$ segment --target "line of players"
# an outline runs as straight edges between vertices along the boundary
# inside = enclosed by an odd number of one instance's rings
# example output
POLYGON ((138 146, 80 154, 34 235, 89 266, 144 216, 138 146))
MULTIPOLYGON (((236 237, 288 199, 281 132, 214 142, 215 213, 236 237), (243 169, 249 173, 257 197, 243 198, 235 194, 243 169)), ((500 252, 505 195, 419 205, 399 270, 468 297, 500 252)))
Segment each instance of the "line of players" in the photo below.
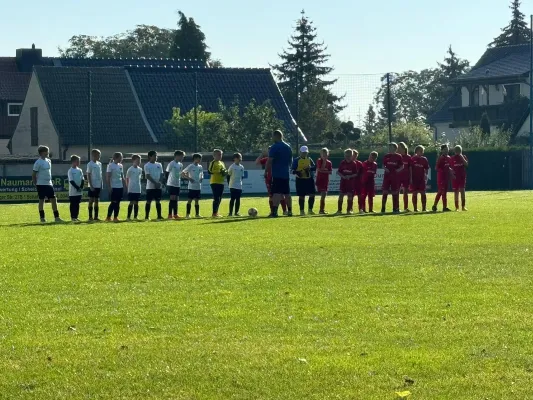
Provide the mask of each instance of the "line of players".
MULTIPOLYGON (((193 163, 184 168, 182 162, 185 155, 184 151, 176 151, 174 160, 169 163, 165 171, 158 161, 156 151, 150 151, 143 170, 147 180, 146 189, 145 220, 150 218, 151 204, 155 202, 158 219, 163 219, 161 203, 163 180, 170 195, 168 219, 179 219, 178 207, 181 179, 188 180, 188 197, 186 219, 191 218, 192 202, 195 207, 195 216, 201 219, 199 203, 204 173, 201 154, 193 154, 193 163)), ((418 212, 418 194, 421 195, 422 211, 426 211, 427 198, 426 193, 429 165, 422 146, 417 146, 414 155, 410 157, 407 145, 403 142, 398 145, 394 143, 389 144, 389 152, 383 159, 384 172, 382 206, 381 213, 385 212, 388 196, 392 195, 394 213, 400 213, 399 196, 403 191, 404 210, 408 212, 408 193, 412 192, 413 211, 418 212)), ((378 152, 372 152, 367 161, 359 162, 357 150, 348 149, 344 152, 345 157, 338 167, 337 173, 341 179, 340 184, 337 214, 342 214, 344 200, 347 196, 347 214, 354 214, 354 197, 357 196, 359 213, 369 212, 373 213, 378 152)), ((317 190, 320 195, 320 214, 327 214, 325 206, 332 166, 328 149, 322 149, 316 165, 309 156, 308 147, 302 146, 299 157, 293 160, 292 172, 296 177, 296 187, 301 215, 305 215, 305 201, 308 196, 308 213, 312 215, 317 190)), ((127 220, 138 219, 142 175, 141 158, 138 154, 132 157, 132 165, 124 175, 122 163, 123 159, 122 153, 115 153, 107 168, 106 179, 111 201, 107 213, 106 221, 118 221, 121 201, 127 191, 129 202, 127 220)), ((234 153, 234 162, 228 170, 222 160, 222 150, 215 150, 208 169, 213 197, 213 218, 221 217, 219 211, 226 179, 229 185, 231 194, 229 216, 239 216, 244 170, 240 153, 234 153)), ((455 156, 449 157, 449 146, 443 144, 436 168, 438 191, 432 210, 436 212, 439 201, 443 200, 443 211, 451 211, 447 206, 447 194, 450 177, 455 195, 455 207, 459 211, 459 195, 462 210, 466 211, 465 193, 467 160, 460 146, 455 146, 455 156)), ((45 199, 51 200, 55 221, 61 221, 52 182, 51 162, 48 158, 49 150, 45 145, 38 148, 40 158, 34 163, 32 179, 39 195, 39 211, 41 222, 46 222, 44 207, 45 199)), ((103 186, 101 156, 100 150, 94 149, 86 169, 89 189, 89 221, 99 221, 99 199, 103 186)), ((70 212, 72 221, 78 221, 82 192, 85 182, 83 172, 80 168, 80 157, 73 154, 71 158, 72 166, 68 171, 70 212)), ((268 170, 265 170, 265 181, 270 197, 270 205, 273 209, 271 186, 272 178, 268 170)), ((293 215, 289 197, 282 200, 281 205, 285 215, 293 215)), ((258 165, 267 166, 268 157, 265 153, 255 160, 258 165)))
MULTIPOLYGON (((409 212, 409 193, 412 193, 413 210, 418 213, 418 195, 420 195, 423 212, 427 211, 427 199, 426 190, 430 165, 424 154, 425 148, 420 145, 416 147, 415 154, 411 157, 407 144, 402 143, 389 143, 389 151, 383 158, 384 178, 382 188, 383 193, 381 212, 385 213, 388 197, 392 195, 393 213, 400 213, 400 193, 403 193, 404 212, 409 212)), ((344 159, 338 167, 337 175, 341 178, 340 182, 337 214, 342 214, 344 198, 347 197, 347 214, 354 214, 354 199, 357 195, 359 214, 374 213, 375 179, 378 167, 377 163, 378 153, 373 151, 365 162, 358 161, 358 150, 348 149, 344 153, 344 159)), ((320 214, 328 214, 325 207, 329 184, 329 180, 333 167, 329 157, 329 151, 325 148, 321 150, 320 157, 316 163, 309 157, 309 150, 307 146, 301 146, 299 157, 293 161, 292 172, 296 177, 296 188, 301 216, 306 214, 304 201, 308 198, 308 214, 313 215, 316 192, 320 194, 320 214)), ((449 157, 449 145, 441 145, 441 153, 436 164, 438 192, 432 210, 436 213, 438 204, 442 198, 444 212, 452 211, 447 206, 447 195, 450 179, 455 193, 455 207, 459 212, 459 196, 461 200, 461 209, 467 212, 465 195, 467 158, 463 155, 461 145, 454 148, 455 156, 449 157)), ((265 177, 270 197, 272 199, 271 184, 272 178, 266 170, 265 177)), ((257 164, 266 165, 268 160, 266 152, 256 160, 257 164)), ((291 210, 283 200, 281 204, 285 215, 292 215, 291 210)), ((275 216, 275 208, 271 200, 271 208, 275 216)))

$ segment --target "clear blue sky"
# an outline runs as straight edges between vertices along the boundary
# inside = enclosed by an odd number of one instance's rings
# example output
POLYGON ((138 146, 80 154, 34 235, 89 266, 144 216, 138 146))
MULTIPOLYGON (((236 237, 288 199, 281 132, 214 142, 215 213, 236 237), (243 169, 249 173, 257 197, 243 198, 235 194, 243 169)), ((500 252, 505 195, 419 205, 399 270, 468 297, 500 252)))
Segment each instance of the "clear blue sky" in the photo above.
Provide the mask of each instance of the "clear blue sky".
MULTIPOLYGON (((320 37, 328 46, 336 74, 373 73, 430 67, 443 58, 448 45, 452 44, 457 53, 473 62, 477 61, 487 45, 510 19, 509 0, 450 0, 433 2, 426 0, 379 0, 371 1, 351 0, 318 1, 272 0, 262 2, 246 0, 212 0, 179 2, 166 0, 150 1, 142 0, 46 0, 28 0, 24 3, 25 13, 20 4, 11 0, 0 0, 0 56, 14 56, 16 48, 29 46, 34 42, 48 56, 57 55, 57 46, 65 46, 70 37, 77 34, 108 35, 127 30, 138 24, 151 24, 163 27, 174 27, 177 17, 175 13, 178 7, 189 16, 193 17, 206 33, 207 41, 215 58, 220 58, 226 66, 257 67, 265 66, 278 60, 277 54, 283 48, 302 7, 315 24, 320 37)), ((523 1, 522 10, 528 16, 533 13, 533 1, 523 1)))

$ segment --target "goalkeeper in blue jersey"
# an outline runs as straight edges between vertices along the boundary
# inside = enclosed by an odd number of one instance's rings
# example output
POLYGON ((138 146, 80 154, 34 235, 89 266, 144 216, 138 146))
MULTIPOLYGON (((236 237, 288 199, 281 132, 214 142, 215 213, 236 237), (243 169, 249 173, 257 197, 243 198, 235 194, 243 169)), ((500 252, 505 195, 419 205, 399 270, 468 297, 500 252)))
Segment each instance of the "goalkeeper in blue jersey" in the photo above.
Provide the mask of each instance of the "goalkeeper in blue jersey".
POLYGON ((308 215, 314 215, 313 206, 314 208, 316 188, 315 187, 314 174, 316 170, 315 164, 311 158, 309 158, 309 150, 307 146, 302 146, 300 149, 300 156, 293 160, 292 172, 296 177, 296 189, 299 199, 300 215, 305 216, 305 199, 308 195, 308 215))

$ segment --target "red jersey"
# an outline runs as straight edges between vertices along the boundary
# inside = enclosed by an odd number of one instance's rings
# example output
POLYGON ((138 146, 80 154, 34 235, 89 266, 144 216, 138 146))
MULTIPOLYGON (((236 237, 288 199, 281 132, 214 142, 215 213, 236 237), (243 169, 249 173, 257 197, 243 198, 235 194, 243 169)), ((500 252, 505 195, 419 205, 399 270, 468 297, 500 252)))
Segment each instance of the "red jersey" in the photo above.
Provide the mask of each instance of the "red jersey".
POLYGON ((437 171, 437 178, 443 180, 447 180, 449 176, 450 166, 450 161, 451 157, 447 155, 445 156, 441 155, 438 160, 437 163, 436 167, 437 171))
POLYGON ((320 171, 322 169, 326 169, 331 172, 332 170, 332 163, 330 160, 326 160, 325 165, 326 166, 323 166, 323 162, 324 162, 322 158, 317 159, 316 178, 317 185, 320 183, 329 183, 329 179, 330 175, 329 173, 325 173, 320 171))
POLYGON ((362 163, 363 170, 362 179, 363 184, 375 185, 375 177, 377 173, 378 166, 376 162, 373 162, 368 160, 362 163))
POLYGON ((398 174, 396 171, 403 166, 403 159, 401 155, 396 153, 389 153, 384 156, 383 161, 383 168, 390 171, 387 175, 391 176, 397 176, 398 174))
POLYGON ((402 171, 400 171, 399 175, 402 180, 409 181, 410 177, 410 171, 412 164, 412 158, 410 155, 406 154, 407 155, 401 155, 403 164, 404 167, 402 171))
POLYGON ((429 169, 429 163, 426 157, 416 155, 411 158, 411 163, 412 179, 413 183, 419 183, 424 182, 428 173, 429 169))
POLYGON ((363 164, 362 162, 358 160, 354 160, 357 166, 357 173, 358 175, 356 179, 359 182, 363 181, 362 180, 363 164))
MULTIPOLYGON (((270 184, 272 180, 271 175, 271 174, 266 171, 266 168, 265 171, 265 175, 264 173, 265 181, 268 184, 270 184)), ((268 161, 268 157, 264 157, 260 159, 260 164, 265 168, 268 161)))
MULTIPOLYGON (((463 157, 462 155, 455 155, 449 159, 449 165, 452 169, 454 171, 455 179, 461 181, 466 179, 466 166, 464 162, 463 157)), ((464 156, 465 158, 466 160, 466 156, 464 156)))
MULTIPOLYGON (((340 174, 344 176, 349 175, 353 175, 358 174, 359 170, 359 168, 358 164, 354 161, 349 161, 343 160, 340 164, 338 170, 340 174)), ((355 180, 357 178, 351 178, 355 180)))

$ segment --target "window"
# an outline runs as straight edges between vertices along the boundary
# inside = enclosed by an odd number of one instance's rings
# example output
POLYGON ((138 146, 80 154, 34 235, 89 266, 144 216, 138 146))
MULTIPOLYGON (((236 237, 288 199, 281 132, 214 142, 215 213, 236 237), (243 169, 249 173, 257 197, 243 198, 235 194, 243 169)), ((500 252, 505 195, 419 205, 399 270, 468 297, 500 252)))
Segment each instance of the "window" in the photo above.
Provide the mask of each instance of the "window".
POLYGON ((479 106, 480 92, 479 86, 476 86, 472 91, 472 97, 470 102, 471 106, 479 106))
POLYGON ((22 109, 22 103, 8 103, 8 116, 13 117, 20 116, 22 109))
POLYGON ((38 146, 39 144, 38 129, 38 109, 37 107, 34 107, 30 108, 30 119, 31 141, 31 146, 38 146))
POLYGON ((521 88, 521 84, 511 84, 507 85, 503 85, 504 102, 509 102, 517 99, 520 98, 521 92, 520 93, 521 88))

